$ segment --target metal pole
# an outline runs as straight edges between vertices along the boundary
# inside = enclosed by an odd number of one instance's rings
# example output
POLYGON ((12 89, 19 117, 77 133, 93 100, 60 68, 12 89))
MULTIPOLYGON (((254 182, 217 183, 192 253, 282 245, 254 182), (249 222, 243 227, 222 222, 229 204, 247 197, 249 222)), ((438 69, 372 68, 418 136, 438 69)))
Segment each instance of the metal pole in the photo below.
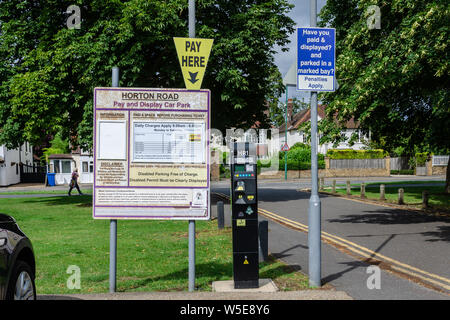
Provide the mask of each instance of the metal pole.
MULTIPOLYGON (((317 287, 321 286, 321 205, 318 193, 318 161, 317 154, 318 150, 317 135, 317 92, 311 92, 311 174, 312 183, 311 196, 309 202, 308 218, 309 222, 308 242, 309 248, 309 285, 312 287, 317 287)), ((311 9, 310 14, 310 23, 311 27, 317 27, 317 0, 310 0, 311 9)))
MULTIPOLYGON (((287 143, 287 124, 288 118, 287 114, 288 106, 288 84, 286 84, 286 96, 285 117, 285 146, 287 143)), ((283 151, 285 152, 285 180, 287 180, 287 151, 283 151)))
MULTIPOLYGON (((110 263, 109 286, 109 292, 113 294, 116 290, 116 277, 117 271, 116 273, 117 259, 117 220, 110 220, 110 263)), ((112 67, 112 87, 119 87, 119 67, 112 67)))
MULTIPOLYGON (((189 244, 188 242, 189 250, 188 248, 189 254, 189 258, 188 283, 189 281, 188 287, 189 292, 193 292, 195 289, 195 220, 189 220, 189 244)), ((195 0, 189 0, 188 7, 188 22, 189 38, 195 38, 195 0)))

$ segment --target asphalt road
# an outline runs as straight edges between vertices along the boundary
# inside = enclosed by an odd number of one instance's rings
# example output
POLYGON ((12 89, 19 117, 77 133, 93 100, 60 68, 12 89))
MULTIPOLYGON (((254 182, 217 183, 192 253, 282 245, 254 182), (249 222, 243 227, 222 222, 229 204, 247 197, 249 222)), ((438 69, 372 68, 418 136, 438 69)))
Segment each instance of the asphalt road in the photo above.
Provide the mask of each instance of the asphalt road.
MULTIPOLYGON (((433 217, 406 210, 402 210, 325 195, 321 195, 322 231, 337 241, 324 242, 322 246, 322 282, 331 284, 338 290, 346 291, 354 299, 450 299, 450 220, 444 217, 433 217), (371 274, 368 269, 367 256, 382 262, 380 289, 368 289, 367 282, 371 274), (335 245, 349 243, 352 251, 335 245), (368 253, 365 257, 354 252, 368 253)), ((307 226, 307 215, 310 193, 296 191, 300 187, 306 187, 308 182, 301 186, 299 182, 292 183, 261 181, 258 189, 259 207, 290 221, 307 226)), ((308 274, 308 244, 306 232, 293 229, 269 219, 269 250, 273 255, 308 274)), ((222 182, 213 185, 212 191, 229 194, 228 184, 222 182)))

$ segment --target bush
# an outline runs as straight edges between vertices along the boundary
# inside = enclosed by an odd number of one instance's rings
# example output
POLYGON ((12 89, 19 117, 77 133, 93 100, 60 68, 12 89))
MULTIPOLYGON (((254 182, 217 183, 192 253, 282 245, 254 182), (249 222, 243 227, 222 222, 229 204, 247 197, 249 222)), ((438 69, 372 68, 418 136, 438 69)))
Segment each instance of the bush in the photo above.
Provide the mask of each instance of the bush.
POLYGON ((392 175, 397 175, 395 174, 402 175, 414 175, 414 170, 412 169, 408 170, 391 170, 390 173, 392 175))
MULTIPOLYGON (((311 170, 311 163, 309 162, 301 162, 293 161, 288 159, 287 165, 287 169, 290 170, 311 170)), ((285 163, 284 159, 279 161, 279 170, 284 172, 285 168, 285 163)), ((321 169, 325 169, 325 162, 322 158, 322 160, 318 159, 318 168, 321 169)))
POLYGON ((427 161, 429 157, 429 153, 428 152, 424 152, 422 153, 416 153, 415 155, 416 165, 419 166, 425 166, 426 162, 427 161))
POLYGON ((331 159, 376 159, 383 158, 388 155, 385 151, 381 149, 367 150, 363 150, 341 149, 329 149, 327 153, 327 156, 331 159))

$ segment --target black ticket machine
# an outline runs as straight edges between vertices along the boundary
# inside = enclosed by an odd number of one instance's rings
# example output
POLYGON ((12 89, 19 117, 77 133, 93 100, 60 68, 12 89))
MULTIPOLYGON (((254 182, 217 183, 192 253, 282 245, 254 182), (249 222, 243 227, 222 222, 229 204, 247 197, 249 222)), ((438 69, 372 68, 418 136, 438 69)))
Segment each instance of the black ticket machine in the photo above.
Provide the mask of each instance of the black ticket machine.
POLYGON ((232 211, 233 264, 234 288, 238 289, 243 288, 259 288, 259 282, 258 236, 257 177, 257 165, 256 146, 254 143, 242 142, 235 142, 232 146, 230 161, 231 177, 232 211))

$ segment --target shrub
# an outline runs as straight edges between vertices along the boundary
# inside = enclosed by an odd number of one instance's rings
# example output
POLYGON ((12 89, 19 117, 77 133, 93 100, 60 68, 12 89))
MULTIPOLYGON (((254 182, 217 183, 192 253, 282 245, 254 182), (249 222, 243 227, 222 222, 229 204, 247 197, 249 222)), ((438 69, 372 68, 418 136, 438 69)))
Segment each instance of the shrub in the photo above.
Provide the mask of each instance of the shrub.
POLYGON ((416 153, 415 155, 416 165, 419 166, 425 166, 426 162, 427 161, 429 157, 429 153, 428 152, 424 152, 422 153, 416 153))
POLYGON ((410 169, 406 170, 391 170, 390 173, 392 175, 397 175, 395 174, 404 175, 414 175, 414 171, 413 169, 410 169))

